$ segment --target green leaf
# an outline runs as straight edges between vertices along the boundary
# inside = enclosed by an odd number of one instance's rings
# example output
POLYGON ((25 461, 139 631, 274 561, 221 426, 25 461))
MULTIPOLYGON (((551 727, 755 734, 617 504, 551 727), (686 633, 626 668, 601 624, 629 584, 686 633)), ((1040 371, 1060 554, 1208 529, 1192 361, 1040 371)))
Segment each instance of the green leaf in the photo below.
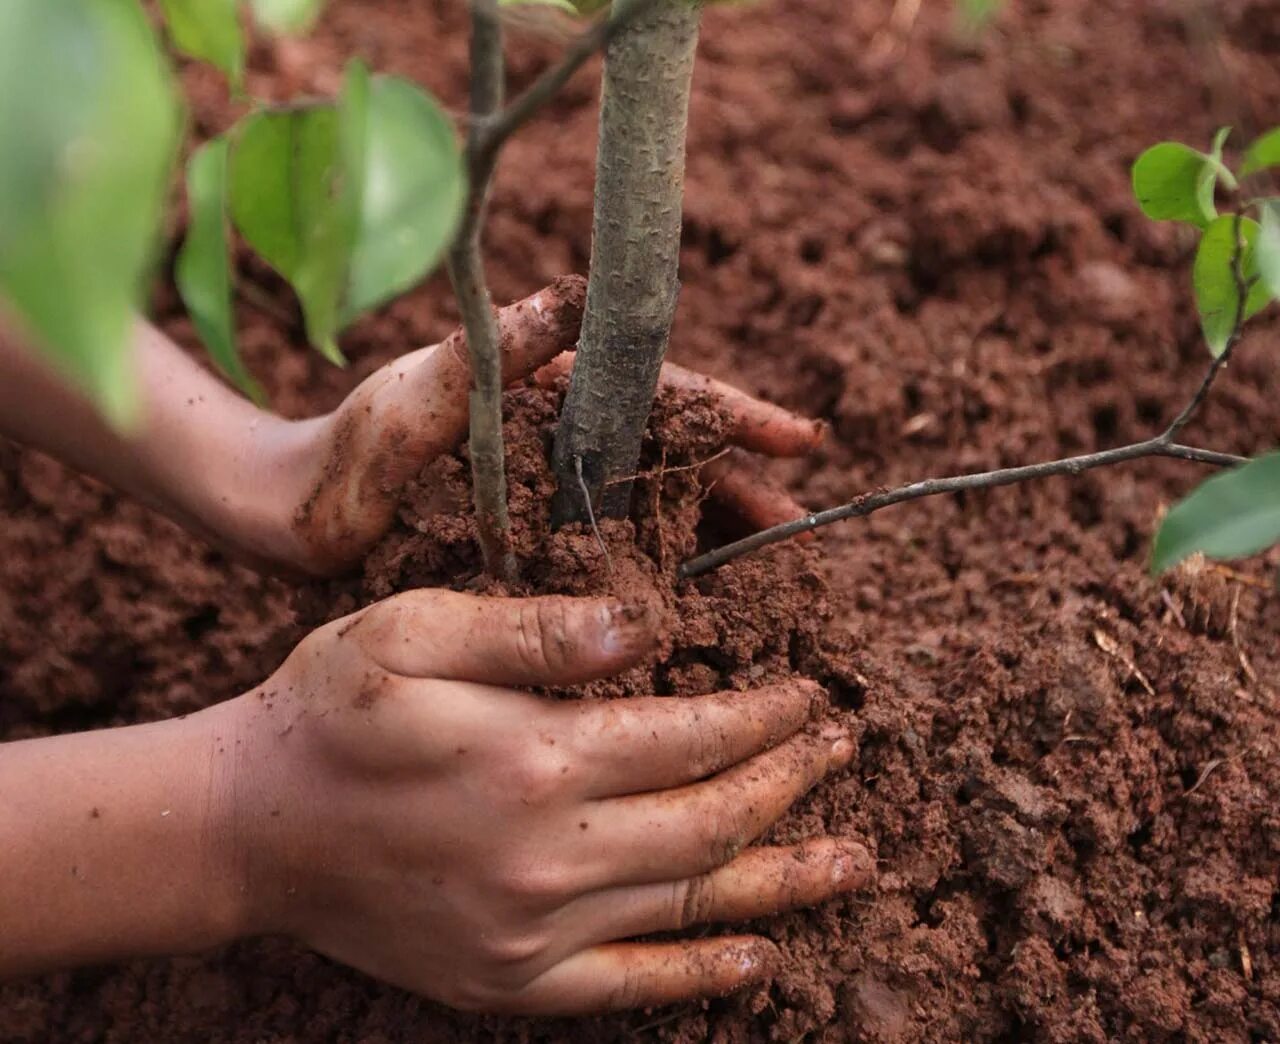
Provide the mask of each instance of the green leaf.
POLYGON ((223 71, 232 85, 238 89, 242 85, 245 50, 244 40, 238 17, 237 0, 159 0, 171 36, 177 49, 191 57, 211 63, 223 71))
POLYGON ((0 292, 39 347, 59 369, 86 391, 115 425, 125 426, 136 416, 137 392, 129 351, 134 318, 153 261, 167 183, 179 132, 179 112, 172 84, 153 33, 139 4, 114 2, 70 3, 34 0, 0 2, 0 292))
POLYGON ((1261 223, 1256 245, 1256 265, 1261 282, 1271 297, 1280 297, 1280 200, 1268 199, 1260 205, 1261 223))
POLYGON ((433 269, 452 240, 466 198, 465 176, 452 124, 432 98, 416 85, 396 77, 375 77, 370 96, 363 174, 363 194, 344 316, 345 323, 412 286, 433 269))
POLYGON ((303 33, 311 27, 322 9, 324 0, 251 0, 251 8, 256 22, 266 31, 278 33, 303 33))
POLYGON ((1275 128, 1261 136, 1251 143, 1246 151, 1241 168, 1241 175, 1247 175, 1271 167, 1280 166, 1280 128, 1275 128))
POLYGON ((335 340, 337 333, 359 315, 419 281, 439 259, 452 238, 464 200, 465 186, 460 156, 450 122, 430 96, 410 82, 390 77, 370 78, 363 64, 349 66, 340 103, 256 113, 240 125, 230 158, 230 204, 233 221, 248 243, 294 287, 302 304, 310 342, 329 358, 342 361, 335 340))
POLYGON ((979 33, 985 29, 1001 11, 1005 4, 1005 0, 956 0, 956 12, 958 23, 963 30, 970 33, 979 33))
POLYGON ((292 285, 302 304, 309 342, 333 359, 340 358, 333 341, 337 332, 339 300, 355 217, 343 188, 338 109, 328 104, 282 111, 260 112, 249 117, 240 125, 230 158, 230 208, 234 223, 247 242, 292 285))
POLYGON ((556 8, 575 16, 581 13, 578 6, 568 0, 499 0, 499 7, 536 6, 548 6, 556 8))
POLYGON ((1259 279, 1255 247, 1259 231, 1259 224, 1248 218, 1240 218, 1240 234, 1243 241, 1240 260, 1242 274, 1246 283, 1254 281, 1247 295, 1243 316, 1239 315, 1239 293, 1233 262, 1236 252, 1236 215, 1223 215, 1215 220, 1205 231, 1197 250, 1193 267, 1193 285, 1203 333, 1212 353, 1216 357, 1222 354, 1237 324, 1251 317, 1269 303, 1271 295, 1264 283, 1259 279))
POLYGON ((1132 169, 1132 183, 1135 196, 1144 214, 1155 220, 1179 220, 1205 229, 1216 217, 1213 195, 1217 174, 1210 157, 1179 143, 1166 142, 1150 147, 1139 156, 1132 169))
POLYGON ((232 280, 227 213, 227 141, 218 137, 200 148, 192 157, 187 170, 187 189, 190 217, 187 235, 176 261, 175 276, 178 289, 204 344, 215 362, 228 377, 257 403, 261 404, 266 400, 261 388, 245 368, 237 350, 232 305, 232 280))
POLYGON ((1152 569, 1156 574, 1167 570, 1193 553, 1201 552, 1212 558, 1225 559, 1244 557, 1259 552, 1280 541, 1280 453, 1271 453, 1248 462, 1240 467, 1207 480, 1166 515, 1156 536, 1152 558, 1152 569))

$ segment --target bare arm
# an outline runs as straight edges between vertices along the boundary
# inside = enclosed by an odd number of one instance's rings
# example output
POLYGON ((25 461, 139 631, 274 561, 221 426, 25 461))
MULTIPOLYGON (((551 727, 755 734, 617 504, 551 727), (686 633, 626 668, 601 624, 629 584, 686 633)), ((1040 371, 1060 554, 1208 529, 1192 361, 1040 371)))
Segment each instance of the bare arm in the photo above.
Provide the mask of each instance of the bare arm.
POLYGON ((211 797, 219 792, 213 774, 211 716, 200 715, 177 721, 6 744, 0 748, 0 976, 49 970, 121 957, 193 951, 229 940, 237 932, 239 901, 211 797))
POLYGON ((138 430, 127 437, 105 424, 88 400, 39 360, 12 324, 0 320, 0 433, 44 451, 166 513, 188 529, 248 558, 285 561, 292 557, 286 504, 296 506, 306 471, 306 444, 312 426, 290 423, 253 405, 196 363, 155 328, 141 321, 135 327, 135 360, 141 386, 142 408, 138 430))
MULTIPOLYGON (((0 433, 42 450, 133 495, 245 561, 280 572, 329 575, 354 567, 383 534, 393 518, 402 484, 435 456, 453 451, 466 435, 471 374, 463 334, 459 330, 440 343, 407 353, 369 376, 333 413, 305 421, 287 421, 258 408, 194 362, 158 330, 140 321, 134 336, 144 409, 138 430, 126 438, 103 423, 87 401, 44 366, 0 311, 0 433)), ((515 381, 541 370, 544 381, 567 373, 582 311, 583 280, 566 276, 530 297, 499 310, 504 380, 515 381)), ((744 448, 776 457, 807 453, 821 436, 821 427, 713 381, 668 366, 663 381, 719 395, 739 422, 731 440, 744 448)), ((760 500, 758 483, 719 482, 717 488, 744 519, 755 525, 771 525, 804 513, 786 497, 760 500), (749 496, 727 496, 735 488, 751 491, 749 496)))

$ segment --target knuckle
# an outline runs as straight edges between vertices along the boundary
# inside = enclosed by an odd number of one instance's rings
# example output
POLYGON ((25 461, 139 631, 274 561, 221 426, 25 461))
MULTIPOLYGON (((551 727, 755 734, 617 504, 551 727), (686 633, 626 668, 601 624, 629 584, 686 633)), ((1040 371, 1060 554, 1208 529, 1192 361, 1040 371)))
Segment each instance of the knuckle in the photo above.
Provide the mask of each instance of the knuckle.
POLYGON ((705 777, 726 764, 729 745, 728 739, 723 731, 709 727, 699 721, 695 731, 695 743, 693 761, 693 770, 701 777, 705 777))
POLYGON ((540 932, 495 933, 480 941, 482 959, 500 975, 510 974, 512 970, 527 966, 537 961, 548 949, 548 941, 540 932))
POLYGON ((670 921, 674 930, 680 931, 705 921, 710 917, 715 905, 715 881, 708 873, 673 884, 670 921))
POLYGON ((640 1007, 643 997, 643 984, 639 972, 633 967, 627 967, 623 972, 616 986, 608 994, 608 1007, 613 1010, 625 1010, 640 1007))
POLYGON ((719 802, 707 817, 708 831, 704 838, 707 859, 711 866, 719 867, 731 862, 741 851, 750 839, 750 825, 746 814, 728 799, 719 802))
POLYGON ((568 658, 569 634, 569 601, 556 598, 541 598, 523 603, 517 615, 516 651, 521 664, 532 674, 550 673, 565 664, 568 658))
POLYGON ((548 907, 557 905, 569 896, 573 890, 568 870, 563 864, 547 862, 513 861, 501 872, 499 885, 501 890, 521 907, 548 907))
POLYGON ((542 743, 539 748, 517 757, 498 781, 503 793, 512 797, 521 804, 528 807, 545 808, 557 804, 574 786, 577 773, 574 762, 567 753, 559 753, 556 748, 542 743))

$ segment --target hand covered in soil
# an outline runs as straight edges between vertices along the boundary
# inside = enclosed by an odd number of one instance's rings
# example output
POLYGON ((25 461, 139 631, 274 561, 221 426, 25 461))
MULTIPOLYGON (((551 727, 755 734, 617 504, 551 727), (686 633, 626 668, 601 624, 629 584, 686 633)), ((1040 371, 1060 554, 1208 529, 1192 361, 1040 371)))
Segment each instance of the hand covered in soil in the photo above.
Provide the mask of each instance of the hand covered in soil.
MULTIPOLYGON (((276 469, 289 494, 284 500, 294 508, 287 522, 288 534, 272 533, 263 539, 260 558, 272 559, 272 548, 285 549, 280 565, 317 574, 336 574, 354 566, 383 535, 393 519, 403 483, 433 458, 452 451, 466 438, 469 412, 470 369, 464 335, 460 328, 439 344, 407 354, 367 378, 332 415, 295 425, 292 435, 280 442, 280 454, 290 462, 276 469)), ((531 297, 498 311, 504 376, 510 383, 536 373, 540 383, 551 383, 572 368, 573 353, 563 350, 577 341, 586 287, 581 277, 564 277, 531 297)), ((707 378, 668 364, 662 373, 663 384, 711 393, 722 401, 736 420, 731 442, 742 449, 777 457, 804 455, 820 442, 826 427, 707 378)), ((723 459, 711 462, 704 471, 717 498, 753 528, 763 528, 805 513, 790 497, 763 484, 736 462, 723 459)))
POLYGON ((739 921, 822 900, 867 884, 873 864, 862 845, 828 837, 789 847, 745 847, 826 774, 846 767, 854 749, 842 726, 813 722, 821 691, 805 683, 694 698, 554 702, 509 687, 572 685, 612 674, 642 660, 657 643, 648 613, 610 599, 489 599, 437 591, 414 591, 370 607, 312 633, 261 689, 207 712, 236 762, 220 789, 226 836, 236 841, 245 907, 242 933, 287 933, 341 962, 458 1008, 511 1013, 582 1013, 665 1003, 728 991, 769 978, 780 956, 770 941, 749 935, 647 943, 617 941, 706 922, 739 921))

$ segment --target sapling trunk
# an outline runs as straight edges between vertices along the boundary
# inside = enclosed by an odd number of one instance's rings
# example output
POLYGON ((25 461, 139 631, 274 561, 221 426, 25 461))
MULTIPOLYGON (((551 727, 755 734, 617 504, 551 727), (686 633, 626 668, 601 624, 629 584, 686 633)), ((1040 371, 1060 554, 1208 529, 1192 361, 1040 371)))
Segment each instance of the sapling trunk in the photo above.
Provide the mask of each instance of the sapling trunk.
POLYGON ((481 257, 480 238, 496 153, 483 147, 482 134, 485 125, 501 108, 504 90, 504 69, 501 27, 498 16, 498 0, 472 0, 471 81, 471 118, 466 151, 469 186, 468 201, 457 236, 448 255, 448 267, 464 324, 472 372, 470 399, 470 448, 478 538, 487 572, 505 581, 515 580, 516 564, 509 545, 509 528, 501 406, 503 387, 499 334, 481 257))
MULTIPOLYGON (((629 504, 631 483, 667 346, 679 288, 677 272, 682 216, 686 127, 691 78, 700 11, 690 0, 664 0, 643 11, 610 42, 606 54, 599 129, 591 262, 586 307, 570 389, 556 434, 553 458, 558 484, 552 510, 554 524, 589 520, 584 487, 597 516, 625 517, 629 504)), ((639 0, 616 0, 615 18, 639 0)))

